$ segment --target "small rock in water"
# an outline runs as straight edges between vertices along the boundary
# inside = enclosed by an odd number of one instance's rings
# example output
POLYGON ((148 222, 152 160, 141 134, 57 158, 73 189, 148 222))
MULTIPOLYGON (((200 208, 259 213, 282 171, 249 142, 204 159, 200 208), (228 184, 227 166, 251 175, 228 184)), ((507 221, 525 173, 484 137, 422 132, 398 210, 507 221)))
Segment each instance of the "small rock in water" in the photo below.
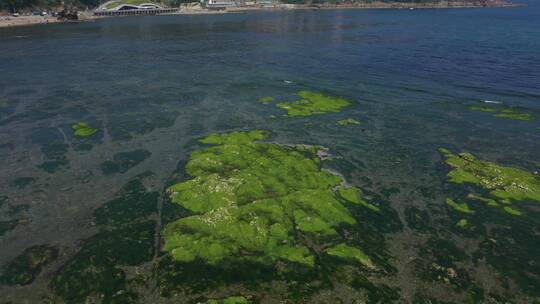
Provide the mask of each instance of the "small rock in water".
POLYGON ((322 150, 318 150, 317 152, 317 156, 322 160, 325 160, 329 158, 330 156, 328 152, 322 150))

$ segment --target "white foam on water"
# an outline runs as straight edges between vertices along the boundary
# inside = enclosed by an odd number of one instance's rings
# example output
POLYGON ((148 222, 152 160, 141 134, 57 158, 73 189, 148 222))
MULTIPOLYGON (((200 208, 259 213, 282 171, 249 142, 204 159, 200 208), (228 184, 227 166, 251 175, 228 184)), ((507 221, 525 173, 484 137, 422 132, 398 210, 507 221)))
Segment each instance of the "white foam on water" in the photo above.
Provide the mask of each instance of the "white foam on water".
POLYGON ((504 102, 499 101, 489 100, 483 100, 484 103, 497 104, 501 104, 504 102))

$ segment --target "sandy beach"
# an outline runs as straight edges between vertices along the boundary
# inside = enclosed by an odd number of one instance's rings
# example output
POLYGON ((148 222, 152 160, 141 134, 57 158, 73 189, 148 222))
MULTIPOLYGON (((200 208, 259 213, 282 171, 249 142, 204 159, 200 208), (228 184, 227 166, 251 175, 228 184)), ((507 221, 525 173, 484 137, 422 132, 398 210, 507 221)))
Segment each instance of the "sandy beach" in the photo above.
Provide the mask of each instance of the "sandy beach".
POLYGON ((56 23, 60 22, 56 17, 48 16, 20 16, 16 17, 12 16, 0 16, 0 27, 7 27, 20 26, 38 24, 43 24, 56 23))
MULTIPOLYGON (((60 20, 56 17, 48 15, 47 16, 23 15, 16 17, 9 15, 0 16, 0 28, 20 26, 24 26, 42 24, 47 24, 67 22, 66 20, 60 20)), ((98 17, 93 16, 91 10, 86 12, 82 12, 79 16, 79 21, 86 21, 95 19, 98 17)))

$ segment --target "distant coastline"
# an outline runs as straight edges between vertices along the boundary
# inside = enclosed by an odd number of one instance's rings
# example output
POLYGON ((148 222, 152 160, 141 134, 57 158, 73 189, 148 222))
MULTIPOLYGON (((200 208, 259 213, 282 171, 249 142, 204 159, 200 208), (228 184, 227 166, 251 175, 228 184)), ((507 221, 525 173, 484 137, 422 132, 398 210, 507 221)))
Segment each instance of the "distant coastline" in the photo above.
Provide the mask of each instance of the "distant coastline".
MULTIPOLYGON (((185 5, 180 7, 177 12, 166 14, 169 15, 189 15, 233 13, 255 11, 271 11, 294 10, 342 9, 440 9, 463 8, 483 8, 506 7, 515 7, 526 6, 523 4, 518 4, 502 0, 488 0, 484 1, 479 0, 475 1, 451 1, 415 2, 383 2, 375 1, 368 3, 362 3, 356 2, 336 4, 327 3, 311 4, 282 4, 271 7, 252 6, 238 7, 233 7, 221 10, 217 10, 202 8, 193 8, 185 5)), ((56 19, 56 17, 48 16, 22 15, 15 17, 6 13, 0 16, 0 28, 11 27, 25 26, 41 24, 47 24, 67 22, 73 22, 56 19)), ((80 12, 79 22, 96 20, 104 17, 93 16, 93 10, 80 12)))

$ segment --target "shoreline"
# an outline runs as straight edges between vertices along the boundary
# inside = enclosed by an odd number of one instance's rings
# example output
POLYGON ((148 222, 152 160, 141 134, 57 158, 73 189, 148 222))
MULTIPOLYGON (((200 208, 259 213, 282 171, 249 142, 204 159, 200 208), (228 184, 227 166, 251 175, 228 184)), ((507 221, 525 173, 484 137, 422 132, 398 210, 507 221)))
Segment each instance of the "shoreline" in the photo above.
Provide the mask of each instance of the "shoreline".
MULTIPOLYGON (((345 4, 320 4, 316 5, 300 4, 283 4, 271 7, 260 7, 256 6, 250 7, 242 7, 228 8, 223 10, 201 9, 191 9, 188 7, 180 7, 177 12, 169 13, 159 15, 202 15, 219 14, 236 13, 256 11, 280 11, 303 10, 320 10, 343 9, 443 9, 483 8, 502 8, 523 7, 527 5, 523 4, 517 4, 498 0, 487 3, 483 3, 479 1, 470 3, 464 1, 453 3, 423 3, 419 2, 409 3, 401 3, 397 2, 393 3, 380 2, 345 4)), ((120 16, 94 16, 92 11, 86 11, 80 14, 80 19, 76 21, 63 20, 50 16, 21 16, 17 17, 9 16, 0 16, 0 28, 6 28, 44 24, 48 24, 82 22, 91 21, 105 18, 122 17, 120 16)))
POLYGON ((80 19, 75 21, 71 20, 60 20, 56 17, 50 16, 33 16, 35 15, 25 16, 26 15, 16 17, 10 16, 0 16, 0 28, 7 28, 27 26, 51 24, 66 23, 82 22, 95 20, 100 18, 92 15, 93 12, 82 12, 79 17, 80 19))

